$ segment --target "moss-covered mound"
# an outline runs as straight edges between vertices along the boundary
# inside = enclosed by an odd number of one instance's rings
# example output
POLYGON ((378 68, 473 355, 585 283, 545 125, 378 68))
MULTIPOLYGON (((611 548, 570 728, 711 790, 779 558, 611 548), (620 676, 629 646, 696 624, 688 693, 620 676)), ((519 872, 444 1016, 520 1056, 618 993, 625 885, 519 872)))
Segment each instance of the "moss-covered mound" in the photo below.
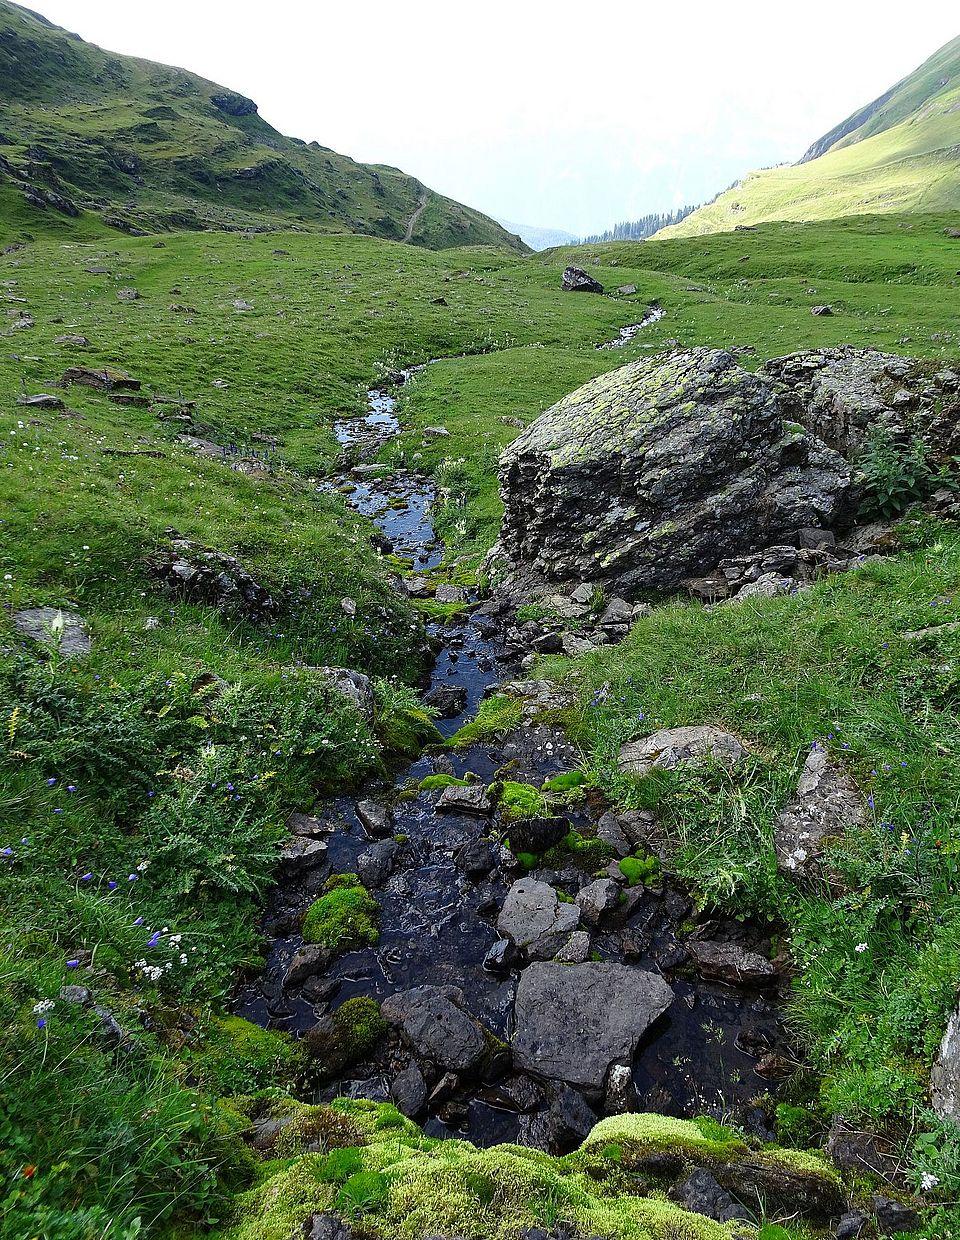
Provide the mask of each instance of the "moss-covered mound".
MULTIPOLYGON (((418 1240, 427 1235, 467 1235, 478 1240, 515 1240, 527 1227, 570 1223, 585 1232, 623 1240, 730 1240, 745 1229, 743 1224, 721 1224, 675 1205, 653 1179, 634 1170, 643 1154, 672 1153, 680 1167, 738 1165, 749 1154, 750 1161, 774 1170, 784 1150, 750 1151, 745 1140, 711 1121, 681 1121, 654 1115, 613 1116, 599 1123, 578 1151, 563 1159, 521 1146, 504 1145, 482 1150, 460 1140, 433 1141, 390 1106, 339 1099, 331 1108, 285 1104, 286 1123, 326 1135, 300 1156, 265 1164, 261 1182, 236 1199, 232 1221, 219 1235, 219 1240, 287 1240, 311 1213, 332 1210, 344 1218, 362 1220, 364 1234, 399 1240, 418 1240), (350 1150, 329 1145, 333 1115, 350 1121, 350 1130, 363 1136, 350 1150)), ((836 1190, 837 1176, 815 1155, 804 1155, 802 1168, 790 1164, 790 1170, 804 1174, 815 1188, 836 1190)))

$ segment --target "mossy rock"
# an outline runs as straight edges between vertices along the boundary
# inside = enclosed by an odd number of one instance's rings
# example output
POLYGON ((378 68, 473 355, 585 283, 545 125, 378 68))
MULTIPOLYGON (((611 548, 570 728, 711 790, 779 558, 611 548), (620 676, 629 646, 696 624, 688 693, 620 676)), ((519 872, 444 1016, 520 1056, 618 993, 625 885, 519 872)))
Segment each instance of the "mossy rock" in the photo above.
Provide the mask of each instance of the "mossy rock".
POLYGON ((491 786, 499 795, 499 807, 502 819, 507 823, 527 818, 543 817, 547 812, 547 803, 541 791, 530 784, 512 781, 506 781, 491 786))
POLYGON ((467 786, 470 781, 466 779, 444 774, 434 774, 421 780, 418 786, 418 791, 426 791, 441 790, 447 787, 456 786, 467 786))
POLYGON ((305 942, 319 944, 335 951, 343 951, 375 944, 379 936, 378 926, 380 910, 377 901, 362 885, 356 874, 334 875, 325 883, 325 893, 309 907, 304 919, 302 930, 305 942))
POLYGON ((331 1014, 321 1019, 315 1027, 308 1032, 304 1040, 309 1053, 317 1060, 319 1069, 324 1076, 336 1076, 369 1054, 387 1031, 387 1025, 380 1013, 379 1004, 371 997, 357 996, 349 999, 331 1014))
POLYGON ((341 1099, 333 1107, 366 1131, 367 1143, 324 1155, 310 1154, 279 1168, 262 1183, 235 1199, 232 1225, 220 1234, 222 1240, 287 1240, 311 1213, 333 1208, 342 1218, 361 1219, 364 1234, 396 1240, 419 1240, 426 1235, 468 1235, 475 1240, 515 1240, 527 1227, 551 1228, 561 1217, 586 1234, 598 1234, 621 1240, 733 1240, 734 1228, 691 1213, 659 1196, 638 1196, 629 1190, 635 1185, 618 1164, 609 1164, 607 1177, 592 1164, 589 1150, 608 1148, 610 1134, 651 1147, 684 1145, 702 1157, 706 1150, 746 1149, 743 1143, 722 1134, 707 1137, 696 1124, 655 1116, 615 1117, 617 1124, 593 1133, 580 1153, 561 1159, 521 1146, 506 1145, 481 1150, 462 1140, 429 1141, 391 1106, 341 1099))

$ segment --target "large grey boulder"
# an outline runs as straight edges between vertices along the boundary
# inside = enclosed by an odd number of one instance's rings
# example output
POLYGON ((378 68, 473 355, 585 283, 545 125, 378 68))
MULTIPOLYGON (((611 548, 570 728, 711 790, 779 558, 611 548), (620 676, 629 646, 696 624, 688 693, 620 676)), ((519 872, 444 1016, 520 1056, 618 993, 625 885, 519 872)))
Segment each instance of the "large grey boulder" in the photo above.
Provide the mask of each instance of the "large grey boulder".
POLYGON ((766 363, 758 373, 775 390, 784 414, 851 459, 857 458, 874 427, 884 427, 896 436, 918 435, 935 450, 951 457, 960 453, 960 421, 958 417, 957 374, 933 362, 852 347, 801 351, 766 363))
POLYGON ((13 614, 14 627, 18 633, 57 650, 63 655, 70 657, 79 657, 89 654, 91 647, 91 638, 82 617, 75 613, 52 607, 42 607, 18 611, 13 614))
POLYGON ((518 1067, 537 1075, 588 1089, 600 1090, 612 1064, 630 1064, 644 1031, 670 1007, 674 996, 668 984, 658 975, 619 964, 594 962, 570 965, 550 962, 531 964, 520 976, 515 1004, 514 1056, 518 1067))
POLYGON ((628 743, 622 747, 618 756, 618 764, 621 772, 642 776, 654 769, 673 769, 678 766, 712 760, 731 768, 740 764, 748 754, 741 741, 734 735, 710 725, 696 725, 661 730, 638 741, 628 743))
POLYGON ((514 882, 508 892, 496 923, 498 932, 513 943, 531 959, 549 960, 564 946, 573 931, 579 927, 581 913, 578 905, 561 902, 555 890, 547 884, 530 878, 524 878, 514 882))
POLYGON ((840 526, 851 517, 855 499, 854 469, 837 453, 806 432, 787 429, 769 385, 740 368, 729 352, 701 348, 636 362, 594 380, 561 400, 533 423, 504 452, 499 466, 505 512, 500 541, 488 560, 502 592, 523 602, 548 591, 548 583, 592 582, 602 585, 606 593, 631 600, 644 591, 669 592, 712 569, 721 559, 782 541, 791 530, 840 526))
POLYGON ((930 1092, 933 1109, 940 1118, 960 1124, 960 1006, 958 1006, 948 1021, 932 1070, 930 1092))
POLYGON ((805 762, 794 797, 776 819, 774 831, 774 843, 779 869, 795 877, 808 877, 816 874, 824 840, 842 835, 847 829, 864 826, 865 816, 859 791, 853 780, 833 762, 826 750, 818 746, 811 750, 805 762))
POLYGON ((398 1026, 404 1040, 417 1056, 452 1072, 466 1072, 476 1067, 487 1052, 487 1042, 481 1027, 463 1010, 464 995, 454 987, 422 986, 390 996, 382 1003, 381 1012, 387 1023, 398 1026))

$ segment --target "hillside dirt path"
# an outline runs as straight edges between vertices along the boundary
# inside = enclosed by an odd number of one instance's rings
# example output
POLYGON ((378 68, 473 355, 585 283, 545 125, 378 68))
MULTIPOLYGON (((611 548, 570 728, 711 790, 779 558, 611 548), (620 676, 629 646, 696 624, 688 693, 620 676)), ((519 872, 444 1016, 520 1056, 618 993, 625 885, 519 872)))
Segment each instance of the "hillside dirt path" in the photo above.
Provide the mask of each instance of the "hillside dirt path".
POLYGON ((404 243, 410 243, 415 228, 427 205, 429 198, 428 190, 422 189, 417 207, 408 220, 405 234, 403 239, 404 243))

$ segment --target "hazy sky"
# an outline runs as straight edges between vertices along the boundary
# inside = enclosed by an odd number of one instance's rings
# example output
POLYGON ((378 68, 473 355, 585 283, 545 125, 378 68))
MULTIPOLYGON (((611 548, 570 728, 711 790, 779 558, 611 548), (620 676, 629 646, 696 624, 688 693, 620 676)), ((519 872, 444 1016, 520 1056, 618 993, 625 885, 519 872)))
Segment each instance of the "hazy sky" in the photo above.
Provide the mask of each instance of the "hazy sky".
POLYGON ((753 167, 797 159, 810 142, 878 94, 960 32, 960 14, 953 0, 807 0, 802 6, 769 0, 649 0, 563 4, 561 0, 406 0, 269 0, 31 0, 42 14, 106 48, 185 67, 256 99, 263 117, 287 134, 318 142, 362 160, 397 165, 454 198, 513 221, 586 233, 650 211, 708 198, 753 167))

